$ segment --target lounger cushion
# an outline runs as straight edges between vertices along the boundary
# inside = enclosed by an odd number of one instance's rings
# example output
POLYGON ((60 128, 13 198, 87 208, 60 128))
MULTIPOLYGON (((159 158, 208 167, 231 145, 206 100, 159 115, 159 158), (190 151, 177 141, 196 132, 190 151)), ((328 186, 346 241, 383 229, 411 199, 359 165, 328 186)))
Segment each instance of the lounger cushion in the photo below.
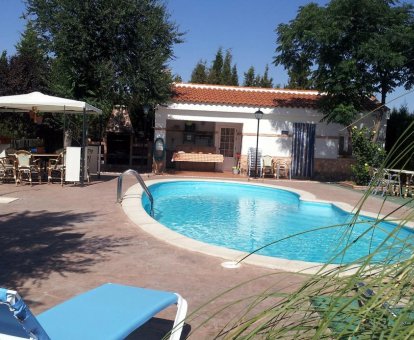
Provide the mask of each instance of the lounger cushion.
POLYGON ((40 323, 52 340, 90 339, 88 340, 123 339, 163 309, 177 302, 178 298, 174 293, 108 283, 63 302, 37 316, 40 323))

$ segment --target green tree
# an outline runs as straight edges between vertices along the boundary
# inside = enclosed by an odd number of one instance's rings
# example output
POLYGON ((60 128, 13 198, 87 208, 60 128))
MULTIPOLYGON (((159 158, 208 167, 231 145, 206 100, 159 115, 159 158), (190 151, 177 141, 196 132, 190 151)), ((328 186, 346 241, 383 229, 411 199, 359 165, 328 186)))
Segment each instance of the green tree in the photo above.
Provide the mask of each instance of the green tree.
POLYGON ((372 141, 373 132, 368 130, 366 127, 359 130, 355 127, 353 127, 354 131, 352 135, 352 140, 353 154, 355 158, 355 164, 351 165, 354 181, 359 185, 368 185, 372 176, 370 172, 370 168, 378 168, 382 166, 386 158, 386 154, 385 149, 381 147, 376 143, 372 141))
MULTIPOLYGON (((28 21, 20 40, 16 46, 16 54, 8 59, 5 51, 0 58, 0 91, 1 95, 7 95, 22 94, 35 91, 48 92, 49 86, 49 76, 50 70, 47 55, 33 27, 32 23, 28 21)), ((16 113, 0 113, 0 135, 15 137, 35 137, 38 131, 38 127, 30 118, 28 114, 24 113, 20 114, 16 113)))
POLYGON ((181 42, 181 35, 176 24, 171 21, 163 3, 157 0, 124 1, 110 0, 27 0, 27 12, 33 19, 35 29, 40 33, 49 53, 55 57, 53 74, 56 90, 62 91, 64 95, 85 100, 108 110, 114 104, 122 103, 132 105, 148 103, 153 104, 165 101, 170 95, 171 76, 166 64, 173 56, 173 45, 181 42))
POLYGON ((262 78, 259 74, 257 74, 254 80, 254 85, 252 86, 259 87, 261 86, 261 82, 262 78))
POLYGON ((240 85, 239 84, 238 73, 236 64, 234 64, 232 68, 231 83, 231 85, 236 86, 240 85))
POLYGON ((235 64, 232 66, 232 58, 231 50, 226 50, 226 53, 223 59, 223 51, 220 47, 217 52, 214 60, 209 70, 206 65, 206 61, 200 60, 196 65, 192 72, 190 83, 195 83, 206 84, 227 85, 238 86, 238 78, 237 67, 235 64))
POLYGON ((173 75, 172 80, 172 81, 176 83, 180 83, 183 82, 182 77, 180 75, 177 74, 173 75))
POLYGON ((264 74, 263 75, 260 79, 260 87, 267 88, 273 88, 273 78, 269 78, 269 67, 270 66, 266 65, 264 74))
MULTIPOLYGON (((0 136, 13 137, 19 137, 23 136, 28 137, 34 137, 35 129, 35 124, 30 120, 29 116, 25 113, 20 113, 0 112, 0 136)), ((10 84, 10 66, 9 59, 7 56, 7 52, 4 50, 0 56, 0 96, 10 95, 14 94, 12 91, 10 84)))
POLYGON ((295 88, 302 89, 313 89, 314 87, 313 82, 310 76, 311 76, 310 68, 307 67, 307 62, 303 59, 292 65, 290 69, 288 69, 288 80, 287 87, 295 89, 295 88))
POLYGON ((315 61, 317 55, 318 35, 317 29, 323 15, 323 9, 314 3, 299 8, 296 18, 288 24, 281 24, 276 28, 277 36, 277 42, 276 55, 273 62, 277 65, 283 65, 287 71, 289 78, 288 84, 289 88, 309 89, 313 88, 313 83, 311 69, 315 61))
POLYGON ((9 62, 7 56, 7 52, 4 50, 0 56, 0 96, 3 96, 9 94, 8 78, 9 72, 9 62))
POLYGON ((244 79, 243 86, 250 87, 255 87, 272 88, 273 86, 273 79, 268 76, 269 68, 267 64, 265 70, 263 77, 259 74, 255 74, 255 70, 253 66, 250 67, 247 72, 244 73, 244 79))
POLYGON ((208 79, 208 83, 211 84, 222 84, 223 82, 222 76, 223 70, 223 63, 224 63, 223 59, 223 55, 222 48, 220 47, 217 52, 215 58, 211 67, 209 71, 208 79))
POLYGON ((231 68, 232 56, 230 50, 227 50, 226 53, 223 64, 221 79, 222 79, 222 84, 225 85, 232 85, 233 82, 232 77, 232 66, 231 68))
MULTIPOLYGON (((405 4, 398 6, 396 1, 386 0, 332 0, 326 7, 320 7, 315 4, 310 4, 299 9, 297 17, 288 24, 279 25, 277 29, 278 37, 277 53, 274 62, 285 66, 291 77, 290 82, 305 85, 312 84, 319 90, 327 94, 321 104, 321 109, 327 121, 337 122, 348 126, 355 119, 357 112, 373 110, 367 99, 374 95, 379 95, 381 106, 386 103, 387 94, 393 91, 397 86, 404 85, 408 88, 412 86, 410 79, 412 75, 410 71, 413 62, 410 55, 414 43, 413 6, 405 4)), ((380 107, 377 111, 372 135, 373 141, 377 140, 384 112, 380 107)))
POLYGON ((385 149, 389 154, 394 147, 394 149, 391 155, 391 161, 395 164, 394 168, 414 170, 414 156, 412 152, 406 153, 405 148, 409 145, 414 145, 414 131, 412 127, 414 120, 414 114, 410 112, 407 106, 402 106, 398 109, 394 109, 391 111, 390 118, 387 122, 387 129, 385 149))
POLYGON ((206 61, 200 60, 196 65, 193 71, 192 71, 190 83, 206 84, 208 79, 208 70, 206 65, 206 61))
POLYGON ((255 70, 253 66, 251 66, 248 70, 248 71, 244 73, 244 79, 243 86, 248 87, 253 87, 257 86, 256 81, 257 81, 255 73, 255 70))
MULTIPOLYGON (((192 72, 190 83, 198 83, 205 84, 203 83, 222 85, 239 86, 239 78, 236 64, 232 65, 232 56, 230 48, 227 50, 223 60, 223 51, 220 47, 217 52, 214 60, 210 69, 207 69, 205 61, 201 60, 198 62, 192 72)), ((264 74, 263 76, 256 74, 253 66, 250 67, 248 71, 244 73, 244 79, 243 86, 247 86, 271 88, 273 87, 273 79, 269 75, 269 66, 266 65, 264 74)))
POLYGON ((49 88, 49 80, 50 68, 47 54, 44 48, 43 48, 41 40, 34 29, 32 22, 28 21, 25 30, 22 35, 20 40, 16 46, 16 55, 11 57, 10 60, 8 80, 9 87, 12 94, 22 94, 35 91, 46 92, 49 88))

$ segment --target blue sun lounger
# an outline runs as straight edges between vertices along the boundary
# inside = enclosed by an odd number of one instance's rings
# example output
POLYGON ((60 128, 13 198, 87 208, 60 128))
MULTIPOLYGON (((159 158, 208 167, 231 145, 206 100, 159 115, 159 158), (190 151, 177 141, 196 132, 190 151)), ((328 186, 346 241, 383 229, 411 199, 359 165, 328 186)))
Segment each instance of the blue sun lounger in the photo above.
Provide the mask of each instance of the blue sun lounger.
POLYGON ((123 339, 145 323, 159 312, 172 305, 176 304, 178 308, 170 339, 176 340, 180 338, 187 310, 187 302, 179 294, 168 292, 108 283, 74 297, 42 313, 35 317, 18 294, 14 291, 0 288, 0 339, 76 340, 88 340, 123 339))

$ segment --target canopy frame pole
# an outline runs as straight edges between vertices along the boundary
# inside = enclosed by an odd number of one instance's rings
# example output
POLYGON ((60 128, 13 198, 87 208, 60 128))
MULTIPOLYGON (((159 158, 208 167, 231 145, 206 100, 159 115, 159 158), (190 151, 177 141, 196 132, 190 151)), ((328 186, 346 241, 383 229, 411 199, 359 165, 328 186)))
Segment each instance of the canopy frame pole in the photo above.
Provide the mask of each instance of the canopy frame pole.
POLYGON ((101 177, 101 159, 102 145, 102 141, 103 137, 102 134, 103 130, 102 126, 103 122, 102 115, 101 113, 99 116, 99 139, 98 158, 98 163, 99 163, 97 167, 98 167, 98 179, 102 178, 101 177))
POLYGON ((81 159, 81 172, 80 185, 83 186, 84 186, 85 166, 85 158, 86 152, 85 148, 86 144, 86 108, 85 106, 83 110, 82 131, 82 140, 81 159))
POLYGON ((65 148, 66 134, 66 114, 65 107, 64 105, 63 120, 63 149, 65 148))

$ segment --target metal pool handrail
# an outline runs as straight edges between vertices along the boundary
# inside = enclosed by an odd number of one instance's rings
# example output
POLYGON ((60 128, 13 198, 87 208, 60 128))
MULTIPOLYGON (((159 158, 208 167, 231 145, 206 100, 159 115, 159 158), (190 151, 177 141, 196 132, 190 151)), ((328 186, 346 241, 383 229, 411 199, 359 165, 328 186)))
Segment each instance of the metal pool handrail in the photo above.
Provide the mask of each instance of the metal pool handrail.
POLYGON ((130 169, 125 171, 118 177, 117 194, 117 202, 120 203, 122 202, 122 179, 124 175, 129 174, 133 174, 137 180, 138 182, 146 193, 150 201, 151 205, 150 216, 152 216, 153 218, 154 213, 153 208, 154 202, 153 197, 149 190, 144 181, 138 172, 132 169, 130 169))

